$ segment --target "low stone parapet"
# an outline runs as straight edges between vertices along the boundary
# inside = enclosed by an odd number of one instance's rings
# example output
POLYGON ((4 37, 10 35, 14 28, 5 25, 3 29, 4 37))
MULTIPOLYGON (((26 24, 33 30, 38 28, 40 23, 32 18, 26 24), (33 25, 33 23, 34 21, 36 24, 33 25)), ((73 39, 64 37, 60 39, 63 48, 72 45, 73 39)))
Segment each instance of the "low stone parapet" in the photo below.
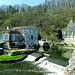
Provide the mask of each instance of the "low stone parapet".
POLYGON ((5 51, 9 56, 13 56, 21 54, 29 54, 36 51, 35 49, 21 49, 19 50, 9 50, 5 51))

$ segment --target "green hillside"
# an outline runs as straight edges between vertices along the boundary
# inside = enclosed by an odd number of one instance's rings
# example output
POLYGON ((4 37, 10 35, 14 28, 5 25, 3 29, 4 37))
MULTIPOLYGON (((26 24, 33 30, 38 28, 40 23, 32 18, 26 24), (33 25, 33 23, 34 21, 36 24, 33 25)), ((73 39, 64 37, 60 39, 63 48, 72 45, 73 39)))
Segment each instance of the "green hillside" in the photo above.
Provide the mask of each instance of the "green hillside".
POLYGON ((75 11, 74 7, 75 7, 73 3, 72 4, 68 4, 73 0, 62 0, 62 2, 59 3, 60 0, 57 0, 57 4, 55 4, 55 0, 49 1, 50 0, 46 0, 44 4, 41 4, 37 6, 31 7, 30 6, 26 9, 22 8, 20 9, 22 10, 14 8, 13 6, 9 6, 7 9, 7 11, 3 10, 4 11, 0 11, 0 27, 2 28, 6 28, 7 26, 11 27, 9 26, 13 27, 20 26, 33 26, 38 28, 41 35, 44 36, 49 36, 50 34, 53 30, 64 29, 66 27, 70 20, 72 18, 75 23, 75 11), (65 3, 64 1, 65 1, 67 1, 65 3))

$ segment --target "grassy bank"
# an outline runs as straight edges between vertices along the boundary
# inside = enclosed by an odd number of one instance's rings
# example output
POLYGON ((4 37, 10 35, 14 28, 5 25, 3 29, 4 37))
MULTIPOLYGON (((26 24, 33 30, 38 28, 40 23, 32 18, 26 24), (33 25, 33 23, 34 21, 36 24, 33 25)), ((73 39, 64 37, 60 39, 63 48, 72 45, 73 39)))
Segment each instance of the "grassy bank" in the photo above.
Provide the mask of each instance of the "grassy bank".
POLYGON ((14 60, 19 59, 25 56, 25 54, 23 54, 21 55, 12 56, 6 55, 0 55, 0 60, 14 60))

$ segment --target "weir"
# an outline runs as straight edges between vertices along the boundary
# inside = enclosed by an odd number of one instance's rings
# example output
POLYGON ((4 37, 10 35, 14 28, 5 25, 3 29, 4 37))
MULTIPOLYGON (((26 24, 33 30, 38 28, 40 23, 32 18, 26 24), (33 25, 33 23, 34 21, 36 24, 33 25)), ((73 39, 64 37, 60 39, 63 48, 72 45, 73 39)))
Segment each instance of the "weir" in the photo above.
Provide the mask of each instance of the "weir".
POLYGON ((57 75, 63 75, 63 74, 65 67, 58 65, 48 61, 49 60, 45 60, 39 64, 37 65, 40 67, 48 70, 48 71, 57 73, 57 75))
POLYGON ((26 59, 23 61, 35 61, 36 57, 32 56, 33 55, 28 55, 26 59))
POLYGON ((27 58, 23 61, 36 61, 43 57, 45 55, 38 53, 33 53, 27 56, 27 58))
POLYGON ((45 56, 41 58, 37 61, 34 63, 36 64, 40 63, 48 57, 46 57, 45 56))
MULTIPOLYGON (((24 61, 34 61, 34 64, 38 64, 36 65, 41 68, 46 69, 47 72, 57 73, 52 75, 62 75, 63 75, 63 74, 65 67, 67 64, 65 65, 63 64, 67 62, 64 60, 62 60, 58 58, 58 59, 54 57, 54 58, 46 54, 44 54, 44 56, 38 60, 36 62, 35 60, 40 57, 41 57, 42 54, 38 53, 33 53, 29 55, 28 56, 24 61)), ((51 74, 52 73, 48 74, 49 75, 51 75, 51 74)))

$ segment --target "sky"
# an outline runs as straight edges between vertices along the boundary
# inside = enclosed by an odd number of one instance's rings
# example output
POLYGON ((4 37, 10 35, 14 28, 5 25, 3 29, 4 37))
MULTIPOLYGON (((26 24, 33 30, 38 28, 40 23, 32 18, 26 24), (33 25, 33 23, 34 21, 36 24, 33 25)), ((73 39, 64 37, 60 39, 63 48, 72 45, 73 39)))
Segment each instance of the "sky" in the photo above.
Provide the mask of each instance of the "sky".
POLYGON ((19 5, 23 4, 27 4, 31 6, 35 6, 45 2, 45 0, 0 0, 0 6, 3 5, 12 5, 12 6, 16 4, 20 4, 19 5))

